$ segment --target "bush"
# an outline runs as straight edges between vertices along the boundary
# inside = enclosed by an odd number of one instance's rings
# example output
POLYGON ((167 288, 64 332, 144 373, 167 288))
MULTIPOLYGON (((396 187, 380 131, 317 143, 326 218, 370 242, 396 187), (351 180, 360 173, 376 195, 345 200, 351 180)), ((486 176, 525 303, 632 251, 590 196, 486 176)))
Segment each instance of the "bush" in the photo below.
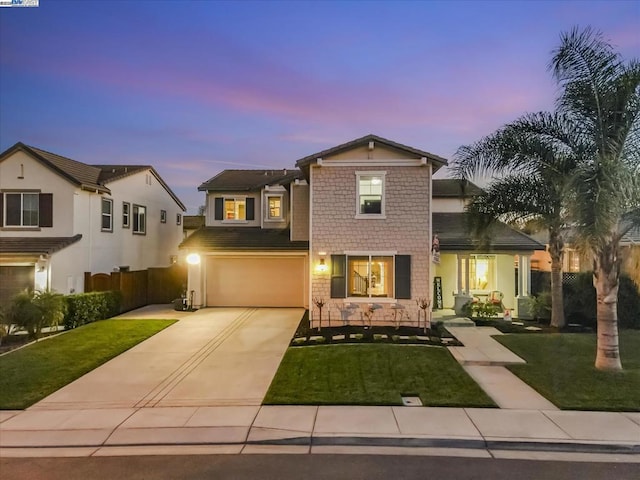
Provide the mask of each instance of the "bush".
POLYGON ((67 311, 67 307, 63 295, 49 291, 39 292, 26 290, 14 296, 11 302, 7 316, 8 321, 17 325, 27 330, 29 339, 36 339, 40 337, 42 328, 47 327, 55 327, 62 321, 67 311))
POLYGON ((532 296, 528 298, 529 310, 534 320, 540 322, 548 324, 551 318, 551 295, 549 291, 543 291, 538 294, 532 296))
MULTIPOLYGON (((564 285, 564 297, 565 315, 568 323, 578 324, 595 329, 597 321, 596 304, 596 293, 593 284, 593 277, 591 272, 578 273, 573 282, 564 285)), ((620 328, 627 328, 640 329, 640 293, 636 285, 629 277, 621 275, 619 281, 618 304, 618 323, 620 328)))
POLYGON ((115 316, 120 312, 121 296, 120 292, 114 291, 109 291, 105 292, 95 292, 72 295, 66 297, 68 307, 68 311, 65 317, 64 322, 65 329, 72 329, 85 324, 115 316))

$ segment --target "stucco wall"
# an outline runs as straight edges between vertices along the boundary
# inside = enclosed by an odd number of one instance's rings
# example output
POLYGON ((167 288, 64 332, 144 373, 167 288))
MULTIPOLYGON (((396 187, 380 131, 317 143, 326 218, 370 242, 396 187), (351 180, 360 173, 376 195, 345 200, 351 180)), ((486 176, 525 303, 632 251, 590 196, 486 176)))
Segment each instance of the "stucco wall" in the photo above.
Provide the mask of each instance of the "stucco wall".
POLYGON ((140 172, 107 184, 112 194, 104 196, 113 200, 113 232, 101 232, 101 196, 93 195, 91 199, 91 236, 92 248, 90 265, 92 273, 107 273, 120 266, 129 266, 131 270, 139 270, 151 267, 164 267, 170 265, 170 255, 178 255, 178 246, 182 240, 182 224, 177 224, 177 215, 184 213, 154 176, 147 172, 140 172), (133 234, 133 204, 146 207, 146 235, 133 234), (123 228, 122 221, 123 202, 129 202, 131 206, 130 228, 123 228), (166 223, 161 223, 161 209, 166 211, 166 223))
MULTIPOLYGON (((431 297, 428 256, 430 248, 430 170, 429 166, 402 167, 378 165, 374 167, 313 166, 311 173, 312 231, 311 245, 312 285, 312 297, 320 297, 330 301, 330 271, 323 274, 316 273, 313 268, 319 261, 318 252, 326 252, 328 260, 331 254, 342 254, 348 251, 366 251, 371 252, 390 251, 411 255, 411 300, 398 301, 415 309, 415 297, 431 297), (370 219, 356 218, 356 174, 360 171, 386 171, 385 188, 385 219, 370 219)), ((389 158, 388 153, 383 152, 383 158, 389 158)))
POLYGON ((0 190, 12 190, 17 191, 38 190, 42 193, 53 193, 53 226, 45 228, 2 228, 1 235, 7 237, 21 237, 27 235, 31 237, 61 237, 74 235, 74 218, 73 214, 74 196, 79 194, 79 190, 71 183, 22 151, 18 151, 0 163, 0 190), (25 178, 17 178, 21 175, 25 178))
POLYGON ((457 254, 451 254, 441 253, 439 265, 435 266, 435 272, 434 276, 440 276, 442 279, 442 288, 443 304, 444 308, 453 308, 454 304, 454 294, 457 289, 457 254))

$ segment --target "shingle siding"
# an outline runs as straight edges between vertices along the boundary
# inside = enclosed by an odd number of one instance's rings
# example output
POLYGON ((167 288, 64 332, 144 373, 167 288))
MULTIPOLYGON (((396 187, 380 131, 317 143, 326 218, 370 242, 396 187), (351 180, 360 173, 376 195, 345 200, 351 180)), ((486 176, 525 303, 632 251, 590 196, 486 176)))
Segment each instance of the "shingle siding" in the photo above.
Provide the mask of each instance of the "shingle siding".
MULTIPOLYGON (((349 251, 396 251, 398 255, 411 255, 411 299, 398 301, 415 310, 415 298, 430 296, 428 255, 430 250, 429 226, 430 218, 430 167, 391 167, 387 166, 373 168, 349 167, 313 167, 311 178, 312 202, 312 266, 319 261, 318 252, 322 251, 328 255, 339 254, 349 251), (356 219, 356 171, 385 171, 385 219, 356 219)), ((330 298, 331 275, 313 273, 312 297, 330 298)))

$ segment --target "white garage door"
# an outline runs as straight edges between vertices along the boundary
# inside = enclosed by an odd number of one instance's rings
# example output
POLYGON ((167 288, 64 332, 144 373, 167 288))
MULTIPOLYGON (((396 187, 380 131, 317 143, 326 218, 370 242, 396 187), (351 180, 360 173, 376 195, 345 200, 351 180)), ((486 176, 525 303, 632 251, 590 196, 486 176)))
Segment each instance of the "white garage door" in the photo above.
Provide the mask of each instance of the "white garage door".
POLYGON ((207 262, 206 269, 206 287, 207 295, 206 300, 207 306, 242 306, 265 307, 302 307, 305 303, 306 287, 306 257, 298 256, 244 256, 242 257, 210 257, 207 262))

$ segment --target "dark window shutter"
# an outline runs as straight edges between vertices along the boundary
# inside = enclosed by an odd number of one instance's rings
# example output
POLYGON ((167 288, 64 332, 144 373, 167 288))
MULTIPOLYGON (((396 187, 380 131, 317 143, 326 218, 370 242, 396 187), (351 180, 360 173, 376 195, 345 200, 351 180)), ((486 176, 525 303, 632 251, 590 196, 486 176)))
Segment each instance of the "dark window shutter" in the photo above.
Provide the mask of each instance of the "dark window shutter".
POLYGON ((4 221, 3 217, 4 211, 4 194, 2 193, 0 193, 0 227, 4 226, 4 221))
POLYGON ((53 227, 53 215, 52 200, 53 194, 49 193, 40 193, 39 198, 39 227, 53 227))
POLYGON ((214 219, 217 220, 223 220, 224 199, 221 197, 217 197, 215 198, 214 209, 214 219))
POLYGON ((5 198, 6 208, 7 215, 5 219, 6 226, 21 226, 21 194, 5 194, 5 198))
POLYGON ((411 299, 411 255, 395 255, 395 299, 411 299))
POLYGON ((346 255, 331 255, 331 298, 346 298, 346 255))
POLYGON ((246 220, 251 221, 255 219, 255 199, 253 198, 246 198, 246 220))

